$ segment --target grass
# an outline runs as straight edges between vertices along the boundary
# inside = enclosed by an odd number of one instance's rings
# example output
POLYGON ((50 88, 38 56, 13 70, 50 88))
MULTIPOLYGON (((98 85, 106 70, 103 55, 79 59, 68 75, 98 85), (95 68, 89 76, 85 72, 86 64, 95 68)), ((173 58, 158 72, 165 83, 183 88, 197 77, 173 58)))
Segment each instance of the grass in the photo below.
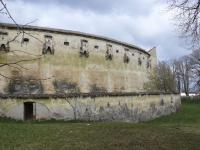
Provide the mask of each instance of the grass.
POLYGON ((112 149, 117 150, 139 149, 144 150, 148 149, 149 150, 178 150, 176 149, 185 150, 195 150, 200 149, 200 102, 192 102, 184 101, 180 112, 172 115, 153 120, 147 123, 134 124, 130 123, 104 123, 68 122, 58 121, 30 122, 17 121, 6 119, 0 119, 0 150, 8 149, 25 150, 31 149, 38 150, 58 150, 75 149, 79 150, 81 149, 85 150, 89 149, 100 150, 108 150, 112 149))

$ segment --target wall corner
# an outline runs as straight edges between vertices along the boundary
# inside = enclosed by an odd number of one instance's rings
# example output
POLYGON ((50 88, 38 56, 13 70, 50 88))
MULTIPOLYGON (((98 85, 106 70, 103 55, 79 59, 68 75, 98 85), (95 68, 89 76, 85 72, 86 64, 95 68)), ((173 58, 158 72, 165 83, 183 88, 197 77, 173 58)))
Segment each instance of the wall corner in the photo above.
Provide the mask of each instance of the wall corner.
POLYGON ((152 68, 156 68, 157 66, 157 52, 156 47, 153 47, 153 48, 148 51, 148 52, 150 55, 151 64, 152 68))

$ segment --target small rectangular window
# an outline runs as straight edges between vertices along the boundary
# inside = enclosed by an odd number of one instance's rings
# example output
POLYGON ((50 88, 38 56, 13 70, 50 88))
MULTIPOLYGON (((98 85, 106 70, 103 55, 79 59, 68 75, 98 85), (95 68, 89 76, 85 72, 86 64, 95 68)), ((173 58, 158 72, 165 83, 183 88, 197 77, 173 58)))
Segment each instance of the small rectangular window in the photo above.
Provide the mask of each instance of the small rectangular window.
POLYGON ((50 38, 50 39, 54 38, 50 35, 45 35, 44 34, 45 38, 50 38))
POLYGON ((66 46, 69 46, 69 42, 64 42, 65 47, 66 46))
POLYGON ((23 42, 29 42, 29 39, 27 38, 23 38, 23 42))
POLYGON ((97 49, 100 47, 97 45, 95 45, 94 48, 97 49))
POLYGON ((141 58, 138 58, 138 65, 141 66, 142 65, 142 61, 141 58))
POLYGON ((6 32, 0 31, 0 35, 8 35, 8 33, 6 32))

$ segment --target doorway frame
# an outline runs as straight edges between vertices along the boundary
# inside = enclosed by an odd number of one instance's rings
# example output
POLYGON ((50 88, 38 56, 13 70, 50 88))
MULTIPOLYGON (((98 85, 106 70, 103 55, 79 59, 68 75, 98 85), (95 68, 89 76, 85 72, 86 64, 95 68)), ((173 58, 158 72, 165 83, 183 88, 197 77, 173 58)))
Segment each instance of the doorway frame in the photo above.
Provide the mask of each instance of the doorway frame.
POLYGON ((36 120, 36 103, 34 102, 25 102, 23 103, 24 109, 24 119, 25 121, 29 121, 36 120), (28 106, 29 108, 31 104, 32 106, 31 105, 32 111, 31 110, 32 113, 30 119, 29 117, 27 117, 28 115, 27 116, 28 110, 27 112, 28 106))

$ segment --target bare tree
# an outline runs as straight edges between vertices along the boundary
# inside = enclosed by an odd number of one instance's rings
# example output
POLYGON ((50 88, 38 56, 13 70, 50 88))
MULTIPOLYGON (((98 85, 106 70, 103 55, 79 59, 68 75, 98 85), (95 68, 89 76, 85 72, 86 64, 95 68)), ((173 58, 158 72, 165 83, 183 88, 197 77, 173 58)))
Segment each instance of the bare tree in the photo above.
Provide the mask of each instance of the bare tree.
POLYGON ((188 58, 181 58, 177 63, 178 71, 179 69, 178 77, 180 77, 182 81, 181 82, 183 85, 184 91, 185 91, 187 95, 189 91, 189 86, 194 86, 194 89, 199 91, 200 89, 200 41, 199 43, 200 37, 200 0, 168 0, 170 10, 172 10, 176 14, 175 18, 177 22, 179 28, 183 36, 189 41, 192 46, 192 48, 197 50, 193 51, 191 55, 185 56, 188 58), (188 77, 189 75, 190 73, 190 77, 188 77), (188 80, 192 79, 192 81, 188 80))
POLYGON ((148 82, 144 84, 144 88, 148 91, 153 92, 176 92, 176 81, 173 73, 171 69, 170 65, 165 62, 159 62, 158 65, 158 67, 154 69, 152 73, 150 73, 149 78, 149 82, 148 82))
POLYGON ((72 109, 73 113, 73 117, 75 117, 72 119, 77 120, 78 116, 80 113, 77 107, 78 107, 77 104, 78 106, 77 97, 72 98, 74 99, 69 99, 66 97, 65 99, 68 104, 69 104, 72 109))
POLYGON ((190 59, 191 68, 192 78, 193 80, 192 81, 194 88, 195 91, 199 92, 200 90, 200 50, 196 50, 192 52, 193 53, 188 56, 190 59))
MULTIPOLYGON (((25 31, 24 28, 25 27, 30 24, 36 21, 37 19, 34 20, 29 22, 24 25, 19 25, 15 19, 11 14, 8 8, 7 7, 6 3, 2 0, 0 0, 0 6, 2 6, 2 8, 0 8, 0 15, 5 15, 16 25, 18 33, 14 37, 7 41, 6 46, 9 47, 10 43, 11 43, 17 40, 17 38, 21 37, 21 46, 23 43, 24 35, 27 35, 39 41, 39 42, 43 42, 42 41, 33 35, 25 31)), ((16 49, 10 50, 11 49, 5 51, 8 53, 12 53, 17 56, 18 56, 17 54, 18 52, 27 54, 27 55, 32 57, 27 59, 22 59, 15 61, 11 61, 1 62, 0 64, 0 68, 5 67, 15 68, 16 69, 20 71, 23 70, 29 70, 29 68, 27 68, 20 64, 23 62, 27 62, 30 61, 30 62, 41 59, 44 56, 40 55, 37 55, 23 51, 24 50, 14 50, 16 49)), ((8 79, 12 80, 12 77, 9 77, 0 72, 0 76, 1 76, 8 79)), ((49 77, 42 79, 34 79, 37 80, 46 80, 51 78, 49 77)), ((5 57, 1 54, 0 55, 1 57, 5 57)))
POLYGON ((200 29, 200 0, 168 0, 170 10, 171 10, 176 13, 175 18, 176 20, 179 28, 183 36, 191 40, 191 43, 193 47, 198 47, 199 49, 200 29))
POLYGON ((176 88, 179 93, 181 93, 181 87, 182 83, 181 85, 182 81, 181 83, 181 78, 178 72, 179 72, 177 65, 178 59, 173 59, 175 60, 171 60, 169 64, 171 67, 172 72, 174 80, 176 81, 176 88))
POLYGON ((177 88, 179 92, 183 92, 182 91, 186 93, 188 96, 190 91, 197 92, 199 92, 200 90, 200 51, 199 49, 194 51, 190 54, 182 57, 181 58, 172 60, 171 65, 170 63, 173 72, 174 72, 177 83, 177 88))
POLYGON ((191 68, 192 66, 191 65, 190 58, 187 56, 185 56, 183 57, 178 60, 174 61, 174 65, 176 66, 176 74, 181 83, 181 89, 183 89, 183 90, 186 94, 188 96, 190 91, 190 87, 192 75, 191 68))

